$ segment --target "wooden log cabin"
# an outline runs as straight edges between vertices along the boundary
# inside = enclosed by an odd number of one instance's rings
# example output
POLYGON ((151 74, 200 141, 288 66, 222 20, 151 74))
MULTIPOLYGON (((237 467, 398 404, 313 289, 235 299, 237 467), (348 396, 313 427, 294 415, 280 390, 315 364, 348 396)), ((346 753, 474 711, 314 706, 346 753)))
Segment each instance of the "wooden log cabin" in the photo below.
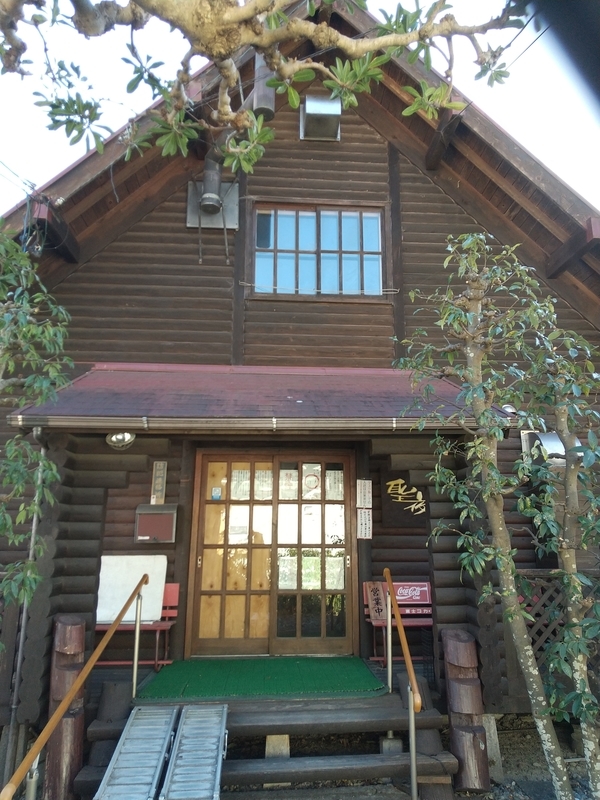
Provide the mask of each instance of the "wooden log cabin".
MULTIPOLYGON (((38 218, 53 219, 39 269, 47 286, 72 315, 67 351, 76 363, 74 379, 55 405, 24 409, 10 418, 10 428, 30 431, 36 425, 61 474, 57 505, 48 509, 39 528, 47 546, 39 566, 44 579, 31 604, 20 692, 19 722, 36 722, 46 711, 52 618, 61 611, 83 615, 92 646, 101 556, 163 554, 168 558, 167 581, 180 584, 180 613, 170 641, 174 659, 213 654, 372 654, 372 638, 362 610, 361 582, 379 578, 387 565, 397 580, 432 582, 435 658, 443 628, 462 627, 476 636, 487 712, 521 711, 524 693, 497 605, 478 606, 478 585, 459 573, 455 535, 429 542, 428 533, 439 518, 452 519, 453 507, 429 488, 425 474, 434 465, 427 431, 417 435, 403 413, 413 400, 408 377, 391 368, 401 340, 416 327, 408 291, 413 287, 432 288, 442 283, 446 236, 484 230, 509 245, 520 241, 522 259, 534 266, 558 301, 561 322, 600 344, 600 245, 597 213, 471 104, 456 120, 401 116, 411 99, 403 89, 421 78, 420 67, 396 59, 385 67, 385 79, 341 117, 339 133, 325 141, 300 137, 300 115, 281 100, 272 124, 277 136, 252 174, 224 178, 226 213, 199 226, 197 194, 204 177, 206 146, 185 157, 162 158, 156 148, 126 163, 118 135, 44 188, 38 218), (151 501, 155 464, 164 468, 164 503, 177 509, 174 541, 134 540, 136 511, 151 501), (358 524, 357 481, 372 481, 372 539, 358 524), (393 504, 387 491, 401 485, 422 503, 393 504), (115 433, 136 434, 128 450, 114 450, 106 438, 115 433)), ((0 724, 6 724, 16 618, 7 612, 2 636, 7 648, 0 681, 0 724)), ((333 23, 352 36, 372 29, 372 19, 360 11, 333 14, 333 23)), ((536 567, 534 548, 515 515, 517 563, 523 570, 536 567)), ((520 439, 512 435, 502 445, 507 470, 519 452, 520 439)), ((255 65, 249 52, 239 54, 244 82, 252 83, 255 65)), ((204 73, 206 99, 219 77, 210 66, 204 73)), ((439 392, 451 409, 454 387, 440 382, 439 392)), ((0 562, 18 558, 19 553, 0 544, 0 562)), ((13 229, 22 223, 22 208, 6 217, 13 229)), ((303 95, 323 97, 316 85, 303 95)))

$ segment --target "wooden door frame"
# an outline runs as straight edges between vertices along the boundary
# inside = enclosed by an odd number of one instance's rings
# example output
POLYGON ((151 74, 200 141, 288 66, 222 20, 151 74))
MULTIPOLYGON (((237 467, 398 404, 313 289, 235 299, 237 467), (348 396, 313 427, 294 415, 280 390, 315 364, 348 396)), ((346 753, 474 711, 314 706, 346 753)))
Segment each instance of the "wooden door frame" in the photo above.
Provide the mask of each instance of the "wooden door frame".
POLYGON ((343 456, 349 458, 349 484, 350 488, 349 507, 350 520, 349 524, 351 564, 349 589, 352 620, 352 629, 349 638, 354 656, 359 653, 359 616, 360 608, 358 592, 358 559, 356 507, 356 451, 354 447, 340 448, 323 448, 307 450, 299 443, 286 447, 281 446, 269 448, 260 445, 237 447, 227 446, 197 447, 194 462, 191 527, 188 574, 184 651, 184 659, 190 659, 192 655, 194 604, 196 591, 197 561, 199 549, 199 536, 200 512, 202 504, 202 466, 204 459, 211 456, 232 458, 237 455, 262 455, 266 457, 285 456, 316 458, 324 455, 328 457, 343 456))

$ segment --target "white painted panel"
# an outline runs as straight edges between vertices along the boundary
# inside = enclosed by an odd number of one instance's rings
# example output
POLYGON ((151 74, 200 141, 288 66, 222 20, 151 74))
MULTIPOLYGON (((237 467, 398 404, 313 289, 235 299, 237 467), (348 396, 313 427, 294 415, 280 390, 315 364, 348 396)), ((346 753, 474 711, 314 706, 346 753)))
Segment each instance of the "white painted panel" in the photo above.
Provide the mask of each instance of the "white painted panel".
MULTIPOLYGON (((126 555, 122 556, 102 556, 98 598, 97 623, 112 623, 144 574, 149 574, 149 583, 142 588, 142 621, 149 622, 159 620, 161 616, 167 565, 167 555, 143 555, 137 556, 126 555)), ((130 623, 135 622, 135 600, 122 621, 130 623)))

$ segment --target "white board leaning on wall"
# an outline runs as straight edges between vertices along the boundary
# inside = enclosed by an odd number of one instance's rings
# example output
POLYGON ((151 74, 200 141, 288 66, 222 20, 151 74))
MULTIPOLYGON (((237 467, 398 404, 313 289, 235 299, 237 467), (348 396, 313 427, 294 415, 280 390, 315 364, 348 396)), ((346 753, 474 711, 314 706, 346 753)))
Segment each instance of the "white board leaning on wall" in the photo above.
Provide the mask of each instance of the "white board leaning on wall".
MULTIPOLYGON (((149 574, 149 583, 142 588, 142 622, 154 622, 161 618, 167 563, 167 555, 127 555, 123 556, 102 556, 98 596, 97 623, 112 623, 144 574, 149 574)), ((135 601, 123 619, 123 623, 133 623, 135 619, 135 601)))

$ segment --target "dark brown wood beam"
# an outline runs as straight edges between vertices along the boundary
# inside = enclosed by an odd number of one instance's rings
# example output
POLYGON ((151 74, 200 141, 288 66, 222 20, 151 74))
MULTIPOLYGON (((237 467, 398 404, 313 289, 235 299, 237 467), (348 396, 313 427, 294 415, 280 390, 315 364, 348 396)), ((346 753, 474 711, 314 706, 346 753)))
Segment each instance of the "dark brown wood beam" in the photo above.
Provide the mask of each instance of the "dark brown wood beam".
MULTIPOLYGON (((550 231, 555 232, 558 224, 555 220, 547 214, 512 183, 501 175, 492 165, 476 152, 458 136, 454 136, 447 142, 446 153, 450 147, 465 157, 514 201, 520 205, 523 209, 550 231)), ((413 99, 404 89, 400 87, 388 76, 384 74, 381 84, 405 105, 409 105, 413 99)), ((435 123, 422 112, 418 112, 418 116, 431 128, 435 130, 435 123)), ((445 160, 452 171, 452 151, 445 160)), ((424 154, 423 161, 425 168, 429 169, 426 165, 426 155, 424 154)), ((459 116, 462 121, 465 112, 462 112, 459 116)), ((429 145, 431 148, 433 142, 432 138, 429 145)), ((398 120, 402 122, 402 117, 398 116, 398 120)))
POLYGON ((587 219, 585 227, 580 230, 564 243, 549 257, 546 268, 546 273, 547 277, 552 278, 556 277, 566 270, 570 262, 581 257, 586 253, 600 241, 600 217, 591 217, 587 219))
POLYGON ((440 114, 437 129, 429 146, 425 155, 425 163, 426 169, 432 171, 438 169, 457 128, 461 120, 460 114, 452 109, 443 109, 440 114))
MULTIPOLYGON (((545 251, 511 220, 506 217, 461 176, 455 172, 444 162, 439 170, 428 174, 429 179, 459 204, 462 208, 502 242, 509 244, 520 243, 519 258, 538 270, 543 281, 547 279, 545 268, 548 257, 545 251)), ((418 167, 425 172, 424 156, 426 147, 407 127, 398 125, 398 120, 371 95, 361 94, 356 112, 379 133, 418 167)), ((586 290, 580 282, 565 280, 572 276, 566 274, 556 281, 549 279, 549 286, 596 327, 600 305, 598 296, 586 290)))
MULTIPOLYGON (((189 181, 195 179, 200 166, 192 155, 185 158, 164 158, 165 166, 156 176, 127 197, 89 227, 81 237, 81 246, 80 261, 81 265, 88 261, 101 250, 121 235, 129 228, 189 181)), ((51 289, 55 288, 74 271, 55 255, 43 261, 41 272, 44 282, 51 289)))

